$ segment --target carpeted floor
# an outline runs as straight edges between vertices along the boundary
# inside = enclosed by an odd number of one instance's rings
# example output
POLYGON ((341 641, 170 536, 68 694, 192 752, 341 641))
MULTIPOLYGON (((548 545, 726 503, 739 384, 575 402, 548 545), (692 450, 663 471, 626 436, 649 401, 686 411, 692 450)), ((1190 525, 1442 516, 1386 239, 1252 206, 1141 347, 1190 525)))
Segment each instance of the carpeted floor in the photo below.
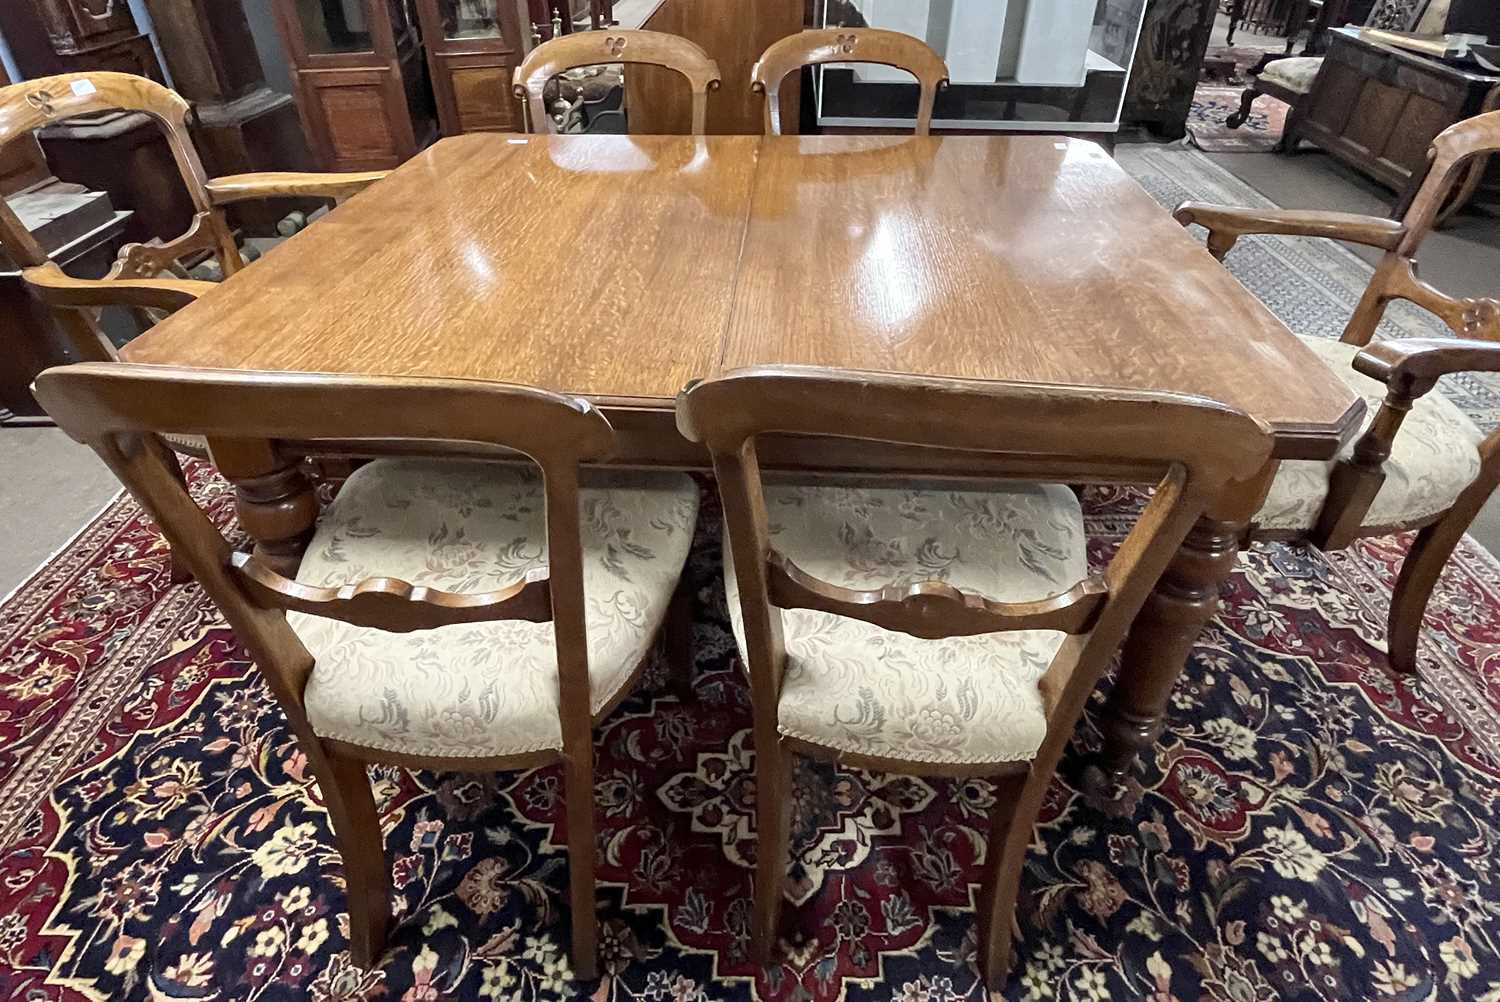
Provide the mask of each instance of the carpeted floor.
MULTIPOLYGON (((558 770, 474 777, 375 771, 402 920, 378 972, 355 971, 343 952, 341 869, 316 792, 274 702, 199 589, 168 586, 163 549, 132 503, 119 501, 0 609, 0 998, 303 999, 879 1000, 929 1002, 983 998, 972 965, 970 885, 977 883, 990 786, 884 776, 804 763, 796 774, 794 905, 786 913, 787 961, 767 974, 745 960, 753 806, 746 692, 731 652, 712 531, 701 533, 689 571, 697 593, 695 701, 684 705, 658 688, 664 668, 597 731, 601 906, 608 977, 594 985, 567 981, 558 770)), ((1247 553, 1173 700, 1173 726, 1141 770, 1136 812, 1118 820, 1092 810, 1077 793, 1079 774, 1098 738, 1086 722, 1061 768, 1026 870, 1018 965, 1006 998, 1199 1000, 1500 998, 1500 900, 1493 863, 1500 782, 1500 562, 1466 544, 1445 578, 1429 621, 1420 680, 1393 682, 1381 669, 1385 609, 1404 541, 1380 540, 1331 556, 1278 546, 1247 553)), ((1342 259, 1250 240, 1234 269, 1258 294, 1311 331, 1334 334, 1339 298, 1357 283, 1342 259)), ((1191 152, 1121 151, 1158 198, 1213 197, 1227 183, 1191 152)), ((1088 498, 1089 526, 1102 545, 1119 536, 1135 499, 1129 492, 1095 492, 1088 498)), ((196 493, 226 523, 231 510, 225 485, 195 470, 196 493)), ((1500 418, 1490 386, 1456 387, 1480 419, 1500 418)))

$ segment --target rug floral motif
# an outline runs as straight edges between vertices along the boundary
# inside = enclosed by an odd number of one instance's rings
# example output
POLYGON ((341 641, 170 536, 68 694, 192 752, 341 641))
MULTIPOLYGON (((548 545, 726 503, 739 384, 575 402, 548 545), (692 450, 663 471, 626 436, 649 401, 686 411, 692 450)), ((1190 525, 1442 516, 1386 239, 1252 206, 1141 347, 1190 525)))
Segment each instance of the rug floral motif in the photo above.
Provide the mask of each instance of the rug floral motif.
MULTIPOLYGON (((974 964, 972 897, 982 873, 992 786, 797 763, 781 963, 764 971, 748 959, 754 792, 748 694, 727 627, 711 497, 688 570, 697 601, 692 701, 680 702, 659 660, 641 689, 596 730, 599 893, 604 977, 577 983, 567 960, 565 821, 557 769, 474 776, 373 769, 399 921, 377 970, 349 964, 342 870, 316 786, 275 702, 212 606, 195 585, 169 586, 160 536, 129 500, 117 501, 0 608, 0 999, 384 1000, 934 1002, 985 999, 974 964)), ((1500 1000, 1500 899, 1495 860, 1500 772, 1500 563, 1467 541, 1444 576, 1427 621, 1418 679, 1393 680, 1384 670, 1385 612, 1407 539, 1390 537, 1334 554, 1264 545, 1245 554, 1173 697, 1169 729, 1136 774, 1129 816, 1101 814, 1080 793, 1080 774, 1100 744, 1090 708, 1050 792, 1027 859, 1009 999, 1255 1002, 1274 999, 1500 1000)), ((1229 266, 1298 330, 1335 336, 1365 265, 1310 241, 1247 240, 1229 266)), ((1241 202, 1256 197, 1195 152, 1122 150, 1122 160, 1165 203, 1189 196, 1241 202)), ((1099 554, 1122 536, 1139 500, 1132 491, 1095 491, 1085 501, 1099 554)), ((1487 427, 1500 418, 1500 393, 1477 379, 1452 386, 1453 399, 1487 427)), ((233 536, 231 497, 224 482, 194 467, 194 493, 233 536)), ((1427 330, 1421 318, 1396 311, 1385 334, 1427 330)))
MULTIPOLYGON (((764 972, 747 958, 754 799, 747 690, 731 647, 712 529, 701 531, 689 569, 698 599, 693 701, 667 694, 665 664, 597 732, 600 895, 605 977, 588 985, 572 981, 567 956, 565 822, 557 769, 471 777, 373 769, 397 898, 398 926, 378 970, 361 972, 347 961, 342 872, 315 785, 277 707, 218 615, 194 586, 168 586, 164 554, 133 504, 121 500, 7 606, 0 688, 7 745, 0 858, 0 998, 101 999, 753 999, 938 1001, 980 999, 970 899, 982 871, 990 784, 906 778, 799 761, 783 963, 764 972)), ((1027 863, 1018 960, 1007 998, 1234 1000, 1284 998, 1500 999, 1500 902, 1493 865, 1500 743, 1470 728, 1429 681, 1392 681, 1382 669, 1381 624, 1396 552, 1375 544, 1329 560, 1314 552, 1269 546, 1248 554, 1173 700, 1173 726, 1140 772, 1136 811, 1121 819, 1095 812, 1078 792, 1080 771, 1098 742, 1091 723, 1081 729, 1050 795, 1027 863)), ((1500 566, 1468 545, 1442 587, 1426 659, 1457 672, 1500 649, 1500 566)), ((1128 521, 1134 497, 1096 491, 1089 499, 1090 527, 1106 547, 1128 521)), ((226 518, 225 485, 197 469, 196 490, 209 508, 226 518)), ((1478 694, 1491 718, 1500 715, 1493 693, 1478 694)))

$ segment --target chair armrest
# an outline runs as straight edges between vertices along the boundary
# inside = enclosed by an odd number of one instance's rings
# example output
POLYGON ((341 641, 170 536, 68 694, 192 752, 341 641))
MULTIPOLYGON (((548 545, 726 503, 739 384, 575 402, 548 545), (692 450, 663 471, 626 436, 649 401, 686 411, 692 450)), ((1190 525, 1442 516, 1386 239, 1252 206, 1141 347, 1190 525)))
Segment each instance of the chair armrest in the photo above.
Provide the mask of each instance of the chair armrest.
POLYGON ((23 270, 23 278, 38 299, 51 306, 75 308, 118 306, 157 309, 173 312, 196 300, 216 286, 210 282, 181 279, 77 279, 67 275, 53 263, 23 270))
POLYGON ((243 174, 220 177, 209 180, 206 187, 214 205, 224 205, 242 201, 272 197, 311 197, 341 199, 353 195, 386 176, 390 171, 331 173, 269 172, 243 174))
POLYGON ((1480 340, 1445 338, 1412 338, 1378 342, 1365 347, 1355 358, 1353 366, 1357 371, 1383 382, 1394 390, 1400 388, 1403 396, 1414 399, 1427 392, 1441 376, 1461 372, 1500 372, 1500 343, 1480 340))
POLYGON ((1183 226, 1197 224, 1209 229, 1209 250, 1221 261, 1241 235, 1270 234, 1328 238, 1390 250, 1395 249, 1406 232, 1404 224, 1394 220, 1356 214, 1308 210, 1239 208, 1189 201, 1181 204, 1174 212, 1174 218, 1183 226))

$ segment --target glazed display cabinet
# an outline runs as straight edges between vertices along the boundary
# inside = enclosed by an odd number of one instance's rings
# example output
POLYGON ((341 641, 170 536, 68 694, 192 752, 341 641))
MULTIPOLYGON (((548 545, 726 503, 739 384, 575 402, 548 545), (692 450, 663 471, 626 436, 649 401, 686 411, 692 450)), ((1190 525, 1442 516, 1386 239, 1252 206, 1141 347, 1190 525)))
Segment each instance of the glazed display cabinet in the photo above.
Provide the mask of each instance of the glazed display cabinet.
POLYGON ((439 120, 444 135, 481 131, 513 131, 521 129, 519 104, 510 92, 511 74, 524 53, 523 24, 529 30, 526 14, 526 0, 416 0, 439 120))
POLYGON ((275 0, 277 20, 289 54, 298 103, 309 140, 324 170, 345 171, 393 168, 435 139, 437 122, 417 25, 405 0, 275 0))

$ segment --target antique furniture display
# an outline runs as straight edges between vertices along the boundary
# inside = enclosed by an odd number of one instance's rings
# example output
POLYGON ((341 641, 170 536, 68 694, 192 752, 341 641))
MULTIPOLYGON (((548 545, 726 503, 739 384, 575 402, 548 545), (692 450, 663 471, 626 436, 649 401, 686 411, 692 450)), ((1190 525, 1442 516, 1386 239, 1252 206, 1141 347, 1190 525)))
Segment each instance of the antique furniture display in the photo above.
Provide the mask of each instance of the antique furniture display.
MULTIPOLYGON (((270 170, 308 170, 314 164, 292 94, 273 91, 266 83, 256 47, 246 41, 252 36, 242 0, 146 0, 174 89, 193 105, 192 135, 210 174, 221 175, 270 170)), ((275 236, 277 223, 292 210, 316 208, 314 203, 279 200, 264 200, 239 204, 230 214, 232 224, 256 236, 275 236)))
POLYGON ((196 211, 189 229, 172 240, 126 244, 115 257, 112 246, 97 240, 86 247, 67 245, 55 261, 48 257, 56 245, 36 238, 9 207, 0 210, 0 242, 34 300, 57 308, 45 317, 33 304, 26 309, 39 320, 17 334, 27 341, 14 347, 18 358, 25 358, 22 387, 42 368, 71 361, 114 358, 114 348, 88 310, 102 306, 128 307, 142 326, 149 326, 160 312, 170 312, 211 288, 209 283, 190 281, 181 261, 212 256, 226 276, 245 267, 221 208, 247 200, 286 195, 323 199, 344 197, 368 185, 381 174, 328 175, 283 173, 260 173, 209 179, 187 131, 188 103, 173 91, 141 77, 101 72, 48 77, 0 89, 0 150, 11 152, 35 148, 33 133, 55 120, 122 109, 144 117, 158 129, 178 168, 174 181, 184 188, 196 211), (87 249, 94 260, 80 262, 83 271, 104 275, 97 279, 71 277, 60 266, 73 264, 87 249))
MULTIPOLYGON (((130 213, 126 221, 126 240, 143 241, 180 232, 191 221, 192 205, 173 177, 172 152, 146 117, 117 110, 77 121, 53 123, 39 137, 52 171, 63 180, 108 193, 115 207, 130 213)), ((116 71, 158 79, 163 78, 150 39, 141 33, 125 0, 15 0, 0 4, 0 29, 23 77, 34 78, 83 71, 116 71)))
MULTIPOLYGON (((624 7, 620 7, 621 25, 680 36, 699 45, 716 64, 726 85, 716 92, 709 107, 704 129, 710 134, 756 134, 762 130, 763 101, 748 88, 752 66, 764 50, 777 40, 800 31, 804 25, 803 0, 735 0, 735 17, 724 16, 725 5, 715 0, 651 0, 647 14, 640 21, 626 21, 624 7)), ((640 134, 683 134, 691 131, 691 100, 678 75, 660 67, 640 65, 632 67, 626 79, 626 105, 629 110, 631 131, 640 134)), ((783 88, 787 101, 795 103, 795 78, 783 88)))
POLYGON ((718 66, 699 45, 681 37, 643 30, 607 30, 575 33, 553 39, 535 47, 515 70, 513 81, 514 96, 525 105, 528 132, 557 132, 557 124, 548 110, 544 98, 548 83, 563 72, 576 68, 609 64, 652 65, 670 70, 682 77, 691 96, 691 134, 702 135, 705 131, 709 91, 719 89, 721 80, 718 66))
POLYGON ((1170 558, 1204 510, 1230 481, 1254 476, 1270 456, 1270 435, 1250 417, 1202 399, 1094 388, 930 379, 806 368, 736 370, 691 387, 679 401, 679 425, 710 450, 725 513, 725 583, 732 626, 750 677, 754 720, 757 844, 753 943, 760 960, 771 960, 790 853, 792 755, 805 753, 851 767, 925 775, 994 777, 997 783, 978 917, 978 962, 990 991, 1003 991, 1011 958, 1012 926, 1025 858, 1046 792, 1083 709, 1170 558), (1103 573, 1090 575, 1082 506, 1067 486, 1037 484, 964 491, 762 484, 757 440, 771 433, 872 441, 1072 461, 1078 469, 1134 467, 1157 484, 1152 500, 1103 573), (871 561, 871 533, 887 559, 871 561), (930 547, 950 556, 935 570, 930 547))
POLYGON ((324 170, 390 169, 409 158, 436 138, 437 124, 418 32, 405 0, 274 0, 277 22, 288 53, 300 113, 313 150, 324 170))
POLYGON ((580 464, 607 455, 615 435, 607 419, 583 400, 523 387, 449 380, 198 371, 91 362, 49 370, 38 379, 38 395, 61 427, 97 452, 159 523, 246 647, 286 715, 328 808, 346 876, 352 960, 364 968, 377 962, 391 918, 391 872, 366 766, 370 763, 473 772, 563 763, 574 970, 584 980, 596 977, 595 858, 592 724, 629 694, 668 614, 689 549, 699 499, 696 483, 682 475, 580 477, 580 464), (353 473, 319 522, 299 571, 235 551, 172 474, 163 433, 203 435, 228 476, 239 461, 293 439, 314 443, 372 436, 402 440, 417 457, 376 461, 353 473), (527 455, 539 469, 437 458, 453 442, 486 443, 527 455), (448 539, 463 538, 470 560, 455 567, 448 539), (580 506, 609 516, 581 518, 580 506))
POLYGON ((1182 223, 1208 227, 1210 249, 1222 259, 1242 235, 1261 233, 1325 237, 1381 248, 1386 252, 1340 342, 1307 338, 1327 364, 1368 401, 1372 416, 1358 439, 1342 449, 1336 463, 1286 463, 1273 483, 1266 506, 1253 518, 1252 531, 1259 537, 1307 541, 1325 550, 1344 547, 1358 537, 1421 529, 1404 564, 1390 609, 1389 656, 1392 669, 1408 674, 1416 671, 1416 648, 1423 615, 1442 568, 1483 504, 1500 484, 1500 430, 1486 436, 1434 387, 1439 377, 1453 372, 1500 372, 1500 300, 1452 298, 1417 277, 1415 258, 1444 204, 1468 172, 1466 161, 1500 150, 1500 112, 1455 125, 1437 138, 1432 147, 1432 168, 1404 217, 1399 221, 1318 211, 1250 210, 1186 203, 1176 213, 1182 223), (1458 338, 1370 342, 1390 301, 1410 301, 1442 318, 1458 338))
POLYGON ((529 31, 529 25, 521 19, 516 0, 417 0, 417 9, 441 128, 444 136, 474 131, 521 131, 521 119, 507 83, 526 48, 524 33, 529 31))
POLYGON ((915 135, 929 135, 937 92, 948 84, 949 71, 943 60, 922 40, 902 33, 877 29, 810 29, 780 40, 766 50, 751 70, 752 90, 765 96, 764 120, 766 133, 782 135, 783 106, 780 89, 786 78, 804 66, 855 63, 888 66, 910 74, 918 82, 919 94, 915 124, 915 135))
MULTIPOLYGON (((934 130, 983 130, 1110 135, 1118 128, 1122 101, 1145 5, 1143 0, 960 0, 942 3, 891 4, 876 0, 824 1, 821 20, 834 39, 852 29, 883 29, 915 37, 932 48, 950 83, 938 94, 931 114, 934 130)), ((909 129, 931 101, 927 78, 915 85, 910 74, 873 62, 861 63, 857 56, 851 61, 823 60, 812 75, 816 124, 826 130, 909 129)))
MULTIPOLYGON (((1408 192, 1427 170, 1427 152, 1436 135, 1455 123, 1500 106, 1500 75, 1452 66, 1441 61, 1361 38, 1356 28, 1331 31, 1329 49, 1313 83, 1294 135, 1286 141, 1308 140, 1361 172, 1398 192, 1408 192)), ((1500 175, 1485 171, 1483 162, 1475 162, 1472 184, 1466 180, 1447 212, 1455 211, 1481 187, 1488 193, 1500 190, 1500 175)))
MULTIPOLYGON (((1200 629, 1212 615, 1242 532, 1264 497, 1278 459, 1332 460, 1363 415, 1364 403, 1094 144, 1051 137, 499 136, 479 134, 443 140, 334 213, 125 347, 127 361, 204 367, 485 378, 541 386, 596 401, 616 429, 615 464, 703 469, 708 456, 674 430, 673 397, 688 381, 725 369, 764 364, 809 364, 934 376, 1101 385, 1207 396, 1258 418, 1275 434, 1275 460, 1219 498, 1189 535, 1126 644, 1122 673, 1103 718, 1103 778, 1121 776, 1157 733, 1171 689, 1200 629), (557 274, 588 275, 587 295, 557 274), (534 226, 537 204, 549 205, 547 227, 534 226), (463 253, 432 256, 439 243, 463 253)), ((810 449, 793 438, 764 442, 760 459, 767 468, 983 479, 994 458, 955 452, 913 456, 896 447, 829 441, 810 449)), ((224 473, 253 484, 277 483, 275 509, 293 516, 254 522, 257 550, 293 567, 311 528, 308 488, 294 462, 263 454, 224 473)), ((264 489, 240 495, 242 508, 268 503, 264 489)), ((1031 479, 1074 482, 1056 465, 1031 479)))
MULTIPOLYGON (((1267 56, 1252 72, 1252 82, 1242 96, 1241 107, 1225 122, 1231 129, 1244 125, 1256 100, 1266 95, 1292 106, 1278 149, 1293 153, 1301 139, 1309 139, 1396 190, 1404 190, 1432 138, 1447 125, 1493 107, 1491 93, 1500 80, 1477 69, 1466 70, 1361 37, 1359 30, 1339 28, 1317 38, 1327 45, 1327 57, 1306 52, 1301 57, 1267 56), (1327 59, 1335 60, 1325 81, 1320 78, 1327 59)), ((1464 13, 1435 5, 1422 12, 1393 0, 1374 4, 1363 24, 1371 29, 1443 28, 1448 21, 1435 15, 1458 16, 1454 24, 1481 25, 1462 20, 1464 13)), ((1492 29, 1500 35, 1500 21, 1492 29)))

